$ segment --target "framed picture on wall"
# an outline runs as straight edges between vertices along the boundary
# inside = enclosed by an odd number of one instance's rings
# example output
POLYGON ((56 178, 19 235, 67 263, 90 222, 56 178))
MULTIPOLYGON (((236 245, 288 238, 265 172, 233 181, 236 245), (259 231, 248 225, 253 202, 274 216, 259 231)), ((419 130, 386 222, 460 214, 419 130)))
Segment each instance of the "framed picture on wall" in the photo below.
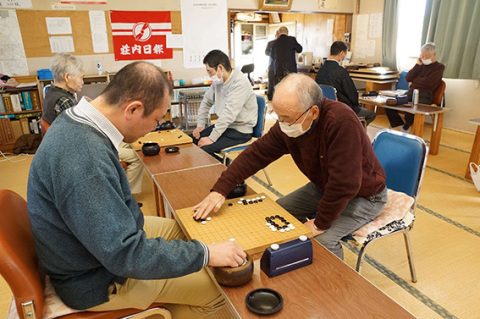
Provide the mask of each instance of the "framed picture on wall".
POLYGON ((290 10, 292 4, 292 0, 260 0, 260 2, 259 9, 267 11, 267 10, 284 11, 290 10))

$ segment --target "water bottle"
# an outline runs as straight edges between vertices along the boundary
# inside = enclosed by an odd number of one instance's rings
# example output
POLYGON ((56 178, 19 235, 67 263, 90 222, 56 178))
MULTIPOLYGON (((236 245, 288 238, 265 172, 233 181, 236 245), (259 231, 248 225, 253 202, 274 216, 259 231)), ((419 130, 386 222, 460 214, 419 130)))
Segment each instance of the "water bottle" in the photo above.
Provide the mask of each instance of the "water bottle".
POLYGON ((419 101, 419 91, 418 89, 414 89, 412 98, 413 104, 413 105, 417 105, 419 101))
POLYGON ((99 76, 100 75, 103 73, 102 68, 101 62, 97 62, 96 64, 97 68, 97 72, 99 76))

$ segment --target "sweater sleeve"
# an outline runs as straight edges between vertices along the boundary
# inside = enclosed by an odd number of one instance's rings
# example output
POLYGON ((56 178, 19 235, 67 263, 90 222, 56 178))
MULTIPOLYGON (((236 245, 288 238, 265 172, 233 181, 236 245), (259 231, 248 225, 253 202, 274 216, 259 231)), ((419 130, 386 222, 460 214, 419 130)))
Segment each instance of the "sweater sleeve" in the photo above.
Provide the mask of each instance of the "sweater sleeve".
POLYGON ((315 220, 315 225, 320 229, 324 230, 328 229, 346 207, 349 201, 357 195, 362 183, 362 166, 364 161, 362 141, 360 137, 362 133, 357 131, 363 128, 352 123, 353 119, 348 119, 337 122, 336 124, 332 123, 326 129, 326 139, 328 161, 324 161, 320 158, 320 162, 328 162, 328 181, 326 182, 323 196, 319 203, 317 216, 315 220))
POLYGON ((215 102, 215 93, 214 84, 212 84, 204 95, 203 99, 198 110, 198 114, 197 127, 206 127, 208 120, 209 111, 214 104, 215 102))
POLYGON ((93 173, 76 183, 63 200, 61 205, 62 217, 65 223, 78 241, 109 271, 117 276, 140 279, 160 279, 178 277, 200 270, 205 265, 205 247, 199 241, 190 241, 186 242, 180 239, 167 241, 162 238, 147 238, 143 228, 143 217, 139 217, 142 212, 132 213, 131 209, 139 209, 126 203, 119 186, 118 177, 114 170, 105 171, 105 167, 102 167, 102 173, 93 173))
POLYGON ((211 190, 215 191, 226 197, 228 194, 235 186, 265 167, 282 156, 283 155, 288 153, 288 150, 279 132, 278 123, 268 131, 268 133, 253 143, 246 149, 231 163, 226 171, 224 171, 211 190))

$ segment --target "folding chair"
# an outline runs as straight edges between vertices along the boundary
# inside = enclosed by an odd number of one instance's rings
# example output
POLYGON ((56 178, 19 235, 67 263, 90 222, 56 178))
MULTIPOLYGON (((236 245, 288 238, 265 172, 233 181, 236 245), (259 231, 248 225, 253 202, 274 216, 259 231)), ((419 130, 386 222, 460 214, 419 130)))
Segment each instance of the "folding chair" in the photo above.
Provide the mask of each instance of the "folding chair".
POLYGON ((373 142, 373 148, 380 162, 386 173, 386 185, 389 192, 389 199, 382 212, 375 220, 365 225, 353 233, 347 241, 353 240, 354 244, 361 246, 357 261, 356 270, 359 271, 367 246, 374 241, 396 233, 402 233, 404 237, 412 281, 417 282, 409 236, 409 231, 413 227, 415 216, 414 214, 427 159, 428 148, 424 140, 416 136, 388 129, 384 129, 377 133, 373 142))

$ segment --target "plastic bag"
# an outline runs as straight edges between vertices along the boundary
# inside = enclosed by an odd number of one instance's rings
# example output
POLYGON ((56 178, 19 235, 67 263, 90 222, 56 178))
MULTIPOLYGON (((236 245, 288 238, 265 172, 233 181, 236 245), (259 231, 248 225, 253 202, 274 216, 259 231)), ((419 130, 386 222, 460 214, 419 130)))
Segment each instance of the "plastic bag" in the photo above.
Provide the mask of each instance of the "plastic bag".
POLYGON ((469 164, 470 168, 470 172, 472 180, 473 181, 475 186, 480 193, 480 166, 473 162, 470 162, 469 164))

